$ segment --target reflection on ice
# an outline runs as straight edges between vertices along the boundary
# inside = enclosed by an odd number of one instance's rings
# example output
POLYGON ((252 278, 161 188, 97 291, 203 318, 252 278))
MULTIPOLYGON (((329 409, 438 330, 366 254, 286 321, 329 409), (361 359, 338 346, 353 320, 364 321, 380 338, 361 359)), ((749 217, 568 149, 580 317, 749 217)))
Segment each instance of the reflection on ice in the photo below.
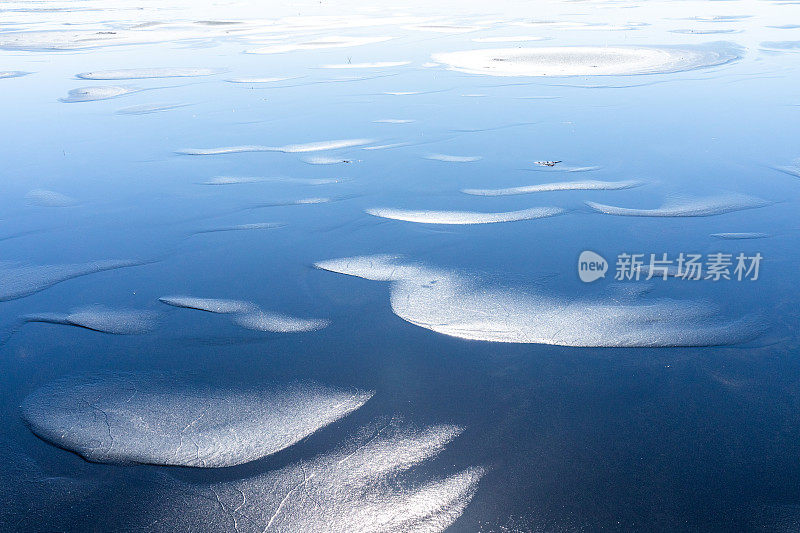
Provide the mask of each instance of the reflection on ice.
POLYGON ((236 315, 233 320, 237 325, 250 330, 280 333, 302 332, 315 331, 325 328, 330 324, 330 321, 323 319, 303 319, 275 313, 259 311, 253 313, 236 315))
POLYGON ((487 196, 499 196, 523 194, 539 192, 554 191, 577 190, 619 190, 642 186, 645 182, 638 180, 608 181, 590 180, 584 180, 584 181, 562 182, 550 183, 515 187, 499 189, 463 189, 462 192, 470 195, 487 196))
POLYGON ((328 326, 330 321, 323 319, 306 319, 293 317, 273 312, 262 311, 256 304, 244 301, 189 297, 191 296, 173 296, 158 298, 161 302, 168 305, 220 314, 231 314, 233 322, 243 328, 258 331, 281 333, 291 333, 317 331, 328 326))
POLYGON ((785 174, 790 175, 796 177, 800 177, 800 162, 795 162, 794 164, 790 165, 773 167, 774 169, 779 171, 785 174))
POLYGON ((373 139, 343 139, 339 140, 324 141, 280 146, 275 147, 255 145, 247 145, 202 149, 186 149, 177 151, 177 153, 187 155, 214 155, 249 152, 273 152, 296 153, 304 153, 318 151, 333 150, 358 146, 362 146, 373 142, 373 139))
MULTIPOLYGON (((681 452, 723 436, 726 473, 766 455, 770 472, 792 457, 791 431, 759 442, 760 423, 729 424, 738 412, 754 413, 784 429, 787 401, 772 401, 793 387, 790 352, 794 349, 791 271, 754 283, 668 280, 614 283, 613 252, 636 252, 718 252, 754 255, 758 249, 771 264, 796 264, 791 212, 800 171, 787 130, 800 102, 796 96, 797 0, 770 0, 749 11, 747 2, 633 2, 590 0, 447 6, 172 0, 10 0, 0 3, 0 80, 7 112, 0 246, 0 264, 0 337, 13 325, 25 333, 1 350, 5 420, 0 456, 0 531, 368 532, 660 528, 745 529, 749 493, 778 495, 797 476, 752 476, 753 491, 730 491, 723 475, 691 502, 674 493, 702 476, 681 480, 681 452), (165 263, 77 280, 13 302, 73 277, 141 264, 134 261, 83 262, 96 249, 134 250, 144 244, 166 252, 165 263), (24 423, 59 449, 30 435, 17 410, 33 384, 67 369, 192 369, 193 374, 121 373, 72 377, 44 386, 24 400, 24 423), (688 396, 708 398, 717 416, 681 446, 658 447, 658 425, 694 429, 697 412, 688 396), (574 272, 577 252, 586 245, 610 259, 606 279, 583 285, 574 272), (441 263, 377 256, 320 261, 316 267, 364 279, 302 269, 311 260, 382 250, 392 241, 441 263), (417 426, 392 423, 340 440, 372 413, 404 412, 417 426), (630 497, 596 493, 611 481, 628 488, 641 469, 619 466, 626 458, 646 468, 658 465, 630 497), (661 204, 662 194, 646 194, 642 172, 656 174, 663 188, 699 197, 661 204), (610 428, 642 428, 622 443, 592 446, 591 437, 610 428), (648 350, 633 348, 729 345, 757 337, 767 323, 780 334, 736 348, 648 350), (369 317, 375 299, 356 292, 380 279, 385 311, 369 317), (785 201, 767 210, 732 212, 770 203, 721 191, 757 191, 762 198, 785 201), (175 297, 140 303, 174 290, 242 299, 175 297), (600 215, 592 210, 615 215, 665 217, 727 215, 702 219, 626 219, 600 215), (588 481, 573 469, 576 449, 582 465, 599 466, 588 481), (160 465, 123 468, 87 463, 64 448, 95 462, 160 465), (265 383, 265 374, 297 377, 300 383, 265 383), (761 177, 757 163, 788 165, 761 177), (373 383, 387 392, 379 401, 369 400, 373 383), (728 43, 705 43, 728 35, 751 51, 728 43), (563 273, 544 282, 535 271, 563 273), (483 479, 480 463, 496 470, 483 479), (754 15, 742 24, 735 11, 754 15), (491 279, 477 269, 498 269, 491 279)), ((791 508, 775 510, 781 525, 791 529, 800 513, 791 508)), ((645 265, 637 270, 643 279, 660 271, 645 265)))
POLYGON ((92 306, 78 309, 66 314, 60 313, 43 313, 26 315, 21 319, 25 322, 34 322, 69 325, 109 334, 128 335, 146 333, 154 327, 156 314, 149 311, 122 309, 110 309, 103 306, 92 306))
POLYGON ((347 163, 357 162, 351 159, 345 159, 336 157, 324 156, 312 156, 303 158, 302 161, 308 164, 317 165, 327 165, 347 163))
POLYGON ((693 199, 674 199, 667 202, 661 207, 656 209, 641 209, 620 207, 591 202, 585 202, 588 206, 597 211, 612 215, 650 217, 696 217, 717 215, 735 211, 762 207, 770 205, 770 202, 759 198, 736 194, 731 195, 693 199))
POLYGON ((0 79, 20 77, 30 74, 30 72, 18 71, 0 71, 0 79))
POLYGON ((453 426, 431 426, 423 429, 403 428, 395 421, 361 436, 342 449, 274 471, 209 486, 177 482, 165 487, 163 504, 157 506, 156 531, 199 530, 217 532, 237 531, 241 533, 285 532, 330 533, 402 533, 412 531, 422 533, 439 533, 448 528, 462 513, 471 500, 484 471, 476 466, 444 477, 430 479, 420 478, 416 473, 425 461, 439 455, 450 441, 461 433, 461 429, 453 426), (181 513, 174 513, 175 508, 186 509, 181 513), (408 475, 413 467, 415 475, 408 475))
POLYGON ((542 172, 590 172, 598 170, 602 167, 598 166, 565 166, 559 165, 555 166, 543 165, 534 163, 535 167, 527 169, 526 170, 542 172))
POLYGON ((753 319, 725 320, 711 303, 663 299, 620 303, 620 295, 598 299, 582 298, 569 299, 537 293, 525 293, 508 289, 483 286, 479 281, 460 273, 407 262, 391 256, 365 256, 316 262, 317 268, 372 280, 391 282, 391 308, 397 316, 413 324, 443 334, 466 339, 496 342, 548 344, 581 347, 636 347, 703 346, 733 344, 752 339, 760 333, 761 326, 753 319))
POLYGON ((406 142, 399 142, 397 143, 392 143, 380 145, 367 146, 362 148, 362 150, 381 150, 406 146, 408 146, 412 143, 406 142))
POLYGON ((509 222, 549 217, 564 213, 563 209, 555 207, 540 207, 516 211, 492 213, 464 211, 417 211, 386 208, 371 208, 366 210, 367 213, 378 217, 411 222, 430 224, 464 225, 509 222))
POLYGON ((53 191, 41 189, 36 189, 28 192, 25 197, 28 204, 37 206, 48 207, 69 207, 77 204, 77 200, 64 194, 53 191))
POLYGON ((291 202, 287 202, 280 204, 273 204, 276 205, 302 205, 317 204, 328 203, 332 201, 332 198, 322 197, 308 197, 310 198, 305 198, 291 202))
POLYGON ((130 45, 165 42, 174 42, 187 39, 207 38, 212 39, 225 35, 226 30, 199 26, 195 27, 179 22, 173 23, 149 25, 114 25, 113 31, 110 25, 103 24, 92 29, 80 29, 8 32, 0 33, 0 49, 42 52, 57 51, 86 50, 111 46, 130 45), (107 31, 98 31, 105 27, 107 31))
POLYGON ((138 105, 122 108, 116 111, 117 114, 128 115, 141 115, 162 112, 187 106, 190 104, 141 104, 143 105, 138 105))
POLYGON ((213 233, 235 231, 262 230, 278 229, 281 228, 286 227, 286 224, 278 223, 265 222, 263 223, 252 223, 218 227, 198 231, 194 233, 196 234, 213 233))
POLYGON ((334 422, 362 406, 374 393, 365 391, 350 391, 309 383, 282 385, 267 385, 255 388, 216 387, 191 381, 179 375, 148 373, 119 373, 68 377, 43 386, 29 395, 23 403, 23 415, 31 430, 43 439, 94 462, 129 464, 133 463, 211 468, 233 466, 271 455, 294 444, 323 427, 334 422))
POLYGON ((243 313, 252 312, 258 309, 256 305, 251 303, 237 300, 201 298, 186 296, 176 296, 172 297, 162 297, 158 299, 163 303, 172 306, 204 311, 214 313, 222 314, 243 313))
POLYGON ((761 43, 761 47, 766 49, 784 51, 789 51, 800 50, 800 41, 768 41, 761 43))
POLYGON ((719 43, 707 46, 659 47, 558 47, 484 49, 434 54, 433 61, 447 65, 450 69, 468 73, 498 76, 576 76, 599 75, 630 75, 674 72, 722 64, 738 59, 742 52, 731 44, 719 43))
POLYGON ((270 180, 269 178, 244 176, 221 176, 213 178, 202 183, 206 185, 225 185, 238 184, 259 183, 270 180))
POLYGON ((125 95, 140 90, 134 87, 120 86, 94 86, 92 87, 84 87, 70 90, 67 97, 61 98, 60 101, 65 103, 84 102, 108 99, 125 95))
POLYGON ((727 233, 715 233, 710 235, 713 237, 729 240, 734 240, 757 239, 766 238, 770 236, 770 235, 766 233, 754 232, 731 232, 727 233))
POLYGON ((115 80, 136 79, 159 78, 208 76, 216 74, 222 71, 217 69, 197 68, 151 68, 147 69, 127 69, 85 72, 77 74, 76 77, 89 80, 115 80))
POLYGON ((462 156, 442 154, 430 154, 424 157, 427 159, 440 161, 447 162, 473 162, 481 160, 483 156, 462 156))
POLYGON ((283 177, 279 176, 271 177, 243 176, 219 176, 201 183, 208 185, 225 185, 242 184, 271 182, 286 183, 293 183, 305 185, 318 185, 333 184, 342 182, 343 178, 301 178, 283 177))

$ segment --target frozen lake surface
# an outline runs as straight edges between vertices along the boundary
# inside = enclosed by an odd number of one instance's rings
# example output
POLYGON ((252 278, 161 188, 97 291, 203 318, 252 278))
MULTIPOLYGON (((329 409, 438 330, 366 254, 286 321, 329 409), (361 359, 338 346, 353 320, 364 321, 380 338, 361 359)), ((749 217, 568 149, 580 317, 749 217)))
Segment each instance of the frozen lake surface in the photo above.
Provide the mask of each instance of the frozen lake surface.
POLYGON ((800 157, 800 3, 780 1, 629 0, 365 3, 361 2, 12 0, 0 4, 0 382, 0 531, 512 532, 569 531, 797 531, 800 527, 800 342, 798 338, 800 157))

